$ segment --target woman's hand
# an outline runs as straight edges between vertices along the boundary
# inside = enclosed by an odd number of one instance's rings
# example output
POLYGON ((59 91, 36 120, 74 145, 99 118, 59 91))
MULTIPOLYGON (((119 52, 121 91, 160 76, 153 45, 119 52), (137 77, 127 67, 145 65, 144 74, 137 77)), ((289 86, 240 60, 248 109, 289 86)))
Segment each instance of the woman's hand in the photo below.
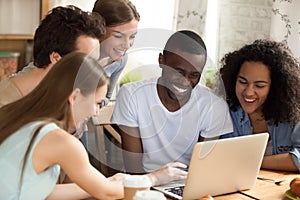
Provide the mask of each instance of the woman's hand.
POLYGON ((118 174, 114 174, 114 175, 109 177, 108 179, 111 181, 118 181, 123 182, 124 178, 125 178, 126 174, 120 173, 116 173, 118 174))

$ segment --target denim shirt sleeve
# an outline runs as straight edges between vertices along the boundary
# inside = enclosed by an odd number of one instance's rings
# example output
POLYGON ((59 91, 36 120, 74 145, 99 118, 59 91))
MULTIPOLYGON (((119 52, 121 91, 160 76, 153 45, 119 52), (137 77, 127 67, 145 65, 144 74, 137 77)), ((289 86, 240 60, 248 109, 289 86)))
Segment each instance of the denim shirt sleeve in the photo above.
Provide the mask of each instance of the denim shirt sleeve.
POLYGON ((239 107, 237 111, 234 111, 230 110, 230 117, 231 115, 234 131, 234 132, 223 135, 219 138, 228 138, 240 136, 248 135, 252 134, 252 127, 249 119, 247 114, 243 112, 244 111, 240 108, 239 107))
POLYGON ((107 75, 109 76, 110 80, 109 86, 108 89, 106 96, 106 99, 105 99, 103 104, 102 107, 107 104, 108 104, 113 93, 113 91, 118 81, 120 75, 125 67, 126 64, 128 59, 128 55, 126 54, 122 57, 121 61, 116 61, 105 67, 104 69, 107 75))
POLYGON ((293 148, 290 152, 290 153, 292 156, 294 162, 298 169, 299 172, 300 170, 300 125, 299 123, 297 124, 293 127, 293 130, 291 134, 291 138, 293 146, 293 148))

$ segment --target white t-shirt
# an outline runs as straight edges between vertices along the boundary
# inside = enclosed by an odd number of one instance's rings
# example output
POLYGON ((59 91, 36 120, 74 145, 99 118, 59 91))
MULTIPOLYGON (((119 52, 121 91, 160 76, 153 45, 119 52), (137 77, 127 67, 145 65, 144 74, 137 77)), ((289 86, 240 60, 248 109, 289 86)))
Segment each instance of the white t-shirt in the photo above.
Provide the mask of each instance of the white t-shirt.
POLYGON ((116 124, 123 125, 130 127, 139 127, 140 135, 143 146, 143 165, 146 172, 152 171, 167 163, 177 161, 181 162, 188 165, 191 157, 192 150, 200 135, 206 138, 210 138, 234 131, 228 109, 227 103, 222 99, 218 97, 207 88, 198 84, 193 90, 189 101, 178 110, 174 112, 168 111, 161 102, 158 95, 156 86, 157 82, 157 78, 127 84, 122 86, 118 94, 113 114, 111 121, 116 124))

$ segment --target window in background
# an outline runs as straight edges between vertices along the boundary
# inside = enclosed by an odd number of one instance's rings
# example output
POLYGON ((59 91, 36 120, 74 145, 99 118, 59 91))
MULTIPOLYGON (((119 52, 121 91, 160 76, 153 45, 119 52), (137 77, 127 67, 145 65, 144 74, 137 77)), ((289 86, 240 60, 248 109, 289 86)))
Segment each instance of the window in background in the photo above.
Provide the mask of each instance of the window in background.
POLYGON ((139 32, 136 37, 135 45, 129 50, 129 54, 130 58, 136 59, 128 69, 137 67, 133 65, 152 65, 157 63, 158 54, 164 46, 165 43, 169 35, 165 33, 167 33, 176 30, 176 24, 174 20, 175 19, 174 15, 177 4, 177 0, 150 0, 130 0, 136 7, 140 14, 139 32), (161 34, 158 32, 161 31, 161 34))
POLYGON ((211 88, 213 88, 213 87, 215 80, 215 73, 217 72, 218 68, 218 48, 219 18, 219 5, 218 0, 209 0, 208 2, 207 0, 206 20, 205 24, 204 39, 207 49, 207 56, 208 54, 207 62, 202 74, 201 79, 201 83, 211 88))
POLYGON ((218 43, 217 45, 218 38, 218 34, 219 14, 219 9, 218 0, 209 0, 207 3, 207 13, 205 27, 205 31, 204 35, 205 39, 205 42, 207 46, 208 56, 210 59, 212 63, 212 64, 217 62, 218 59, 217 56, 218 43))
POLYGON ((135 5, 141 16, 141 19, 139 24, 139 28, 157 28, 171 30, 175 30, 174 15, 175 8, 177 8, 177 1, 179 0, 150 0, 152 1, 146 0, 131 0, 131 2, 135 5))
POLYGON ((0 0, 0 34, 6 34, 29 35, 33 35, 35 30, 39 24, 40 16, 40 1, 34 0, 9 0, 11 1, 4 0, 0 0))

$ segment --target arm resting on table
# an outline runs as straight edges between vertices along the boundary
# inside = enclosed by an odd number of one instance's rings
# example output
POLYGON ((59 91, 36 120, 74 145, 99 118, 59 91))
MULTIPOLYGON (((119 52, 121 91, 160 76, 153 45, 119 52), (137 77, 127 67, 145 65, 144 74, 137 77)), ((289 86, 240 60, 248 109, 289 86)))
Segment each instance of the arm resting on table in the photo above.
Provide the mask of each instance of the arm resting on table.
POLYGON ((264 169, 268 169, 286 171, 298 171, 298 169, 294 162, 292 158, 292 155, 288 153, 283 153, 285 154, 281 154, 266 156, 265 155, 263 159, 262 166, 260 166, 264 169))

